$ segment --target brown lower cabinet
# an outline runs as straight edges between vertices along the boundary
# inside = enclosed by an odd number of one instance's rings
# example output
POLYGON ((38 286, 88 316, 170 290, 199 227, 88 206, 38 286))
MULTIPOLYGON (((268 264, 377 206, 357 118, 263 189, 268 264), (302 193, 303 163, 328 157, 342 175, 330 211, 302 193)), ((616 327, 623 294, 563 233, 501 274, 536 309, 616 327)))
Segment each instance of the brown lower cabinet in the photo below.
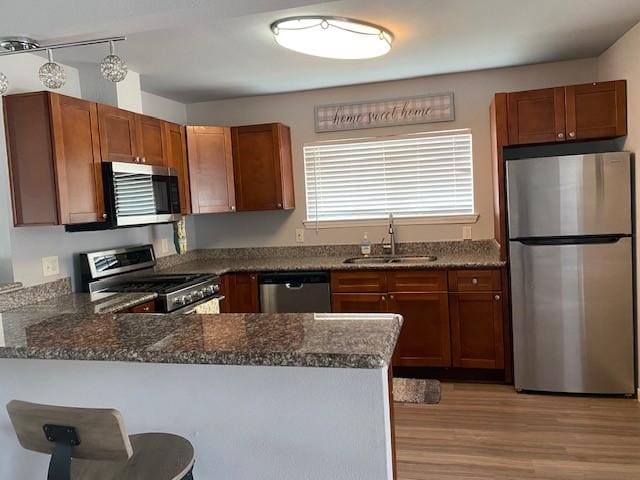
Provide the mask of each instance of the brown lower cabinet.
POLYGON ((499 270, 456 270, 447 272, 431 270, 398 271, 366 271, 332 272, 332 308, 333 312, 358 313, 371 313, 384 312, 397 313, 403 316, 404 322, 393 357, 393 365, 407 367, 455 367, 489 369, 504 369, 503 316, 499 270), (356 291, 362 292, 367 289, 379 291, 364 293, 350 293, 356 291), (357 277, 362 274, 362 282, 359 286, 357 277), (386 291, 401 288, 405 291, 386 291))
POLYGON ((499 369, 504 368, 503 323, 503 313, 502 295, 498 292, 483 292, 479 293, 451 293, 449 297, 452 345, 452 367, 499 369))
POLYGON ((224 313, 259 313, 260 309, 259 301, 258 280, 257 274, 253 273, 230 273, 222 276, 221 281, 221 292, 225 297, 222 303, 221 311, 224 313))
POLYGON ((146 302, 130 307, 118 313, 152 313, 156 312, 154 300, 146 302))

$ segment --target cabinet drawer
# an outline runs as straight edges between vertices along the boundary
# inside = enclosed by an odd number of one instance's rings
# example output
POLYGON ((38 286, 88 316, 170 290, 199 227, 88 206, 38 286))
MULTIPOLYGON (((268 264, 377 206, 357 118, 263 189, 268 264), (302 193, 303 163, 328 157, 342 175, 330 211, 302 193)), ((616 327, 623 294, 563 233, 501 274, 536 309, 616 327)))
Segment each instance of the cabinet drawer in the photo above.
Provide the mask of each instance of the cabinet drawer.
POLYGON ((499 270, 458 270, 448 272, 449 284, 449 290, 453 292, 476 292, 497 291, 501 291, 501 276, 499 270))
POLYGON ((447 279, 446 272, 442 271, 420 270, 422 271, 390 271, 387 275, 387 287, 390 292, 447 292, 447 279))
POLYGON ((133 313, 154 313, 155 311, 155 302, 153 301, 149 301, 129 308, 126 312, 133 313))
POLYGON ((370 271, 364 270, 362 271, 337 271, 331 273, 331 289, 332 293, 387 293, 387 278, 385 272, 379 271, 370 271))

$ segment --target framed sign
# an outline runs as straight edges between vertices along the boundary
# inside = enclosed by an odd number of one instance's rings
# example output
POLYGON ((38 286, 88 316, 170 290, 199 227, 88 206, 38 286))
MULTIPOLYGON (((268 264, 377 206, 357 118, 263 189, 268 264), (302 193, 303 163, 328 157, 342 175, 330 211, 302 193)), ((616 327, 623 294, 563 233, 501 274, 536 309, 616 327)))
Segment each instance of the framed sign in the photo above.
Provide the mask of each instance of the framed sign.
POLYGON ((349 103, 315 106, 315 131, 318 133, 402 125, 452 121, 455 119, 454 96, 453 92, 370 102, 349 103))

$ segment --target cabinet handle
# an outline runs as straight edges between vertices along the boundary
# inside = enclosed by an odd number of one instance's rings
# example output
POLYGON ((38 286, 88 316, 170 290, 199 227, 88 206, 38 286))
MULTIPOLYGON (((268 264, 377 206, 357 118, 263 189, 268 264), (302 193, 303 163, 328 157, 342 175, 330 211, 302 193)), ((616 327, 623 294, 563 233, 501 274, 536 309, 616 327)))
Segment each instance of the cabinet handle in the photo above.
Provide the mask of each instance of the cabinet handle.
POLYGON ((278 208, 282 208, 282 204, 280 203, 278 203, 277 206, 278 208))
POLYGON ((569 135, 569 137, 574 138, 575 138, 576 134, 575 132, 570 132, 569 135))
POLYGON ((146 163, 146 157, 142 157, 142 163, 146 163))
POLYGON ((386 301, 386 297, 384 295, 382 296, 381 297, 381 301, 384 301, 382 302, 386 301))
POLYGON ((563 139, 564 137, 564 133, 558 133, 557 136, 559 139, 563 139))
POLYGON ((140 157, 138 156, 135 157, 135 162, 138 163, 140 163, 140 157))
POLYGON ((478 279, 476 278, 472 278, 472 284, 477 285, 478 283, 478 279))
POLYGON ((103 219, 107 219, 108 215, 107 217, 107 213, 103 213, 102 216, 103 219))
POLYGON ((234 205, 230 206, 230 210, 233 211, 237 210, 236 209, 236 207, 237 206, 234 205))
POLYGON ((496 300, 500 300, 501 296, 497 294, 494 296, 495 301, 496 300))
POLYGON ((389 299, 393 300, 394 299, 394 295, 390 294, 389 297, 389 299))

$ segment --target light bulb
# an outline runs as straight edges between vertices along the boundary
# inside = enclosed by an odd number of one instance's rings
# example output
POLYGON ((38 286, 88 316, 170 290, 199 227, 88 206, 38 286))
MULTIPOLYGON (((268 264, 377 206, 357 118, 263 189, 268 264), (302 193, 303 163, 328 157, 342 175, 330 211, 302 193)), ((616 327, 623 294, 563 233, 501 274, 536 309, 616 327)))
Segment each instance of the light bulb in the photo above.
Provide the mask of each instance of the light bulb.
POLYGON ((110 49, 110 54, 103 59, 100 64, 100 70, 103 77, 108 80, 114 82, 119 82, 125 79, 128 72, 128 68, 126 63, 121 58, 115 54, 114 41, 109 41, 110 49))
POLYGON ((8 90, 9 82, 7 77, 1 71, 0 74, 0 95, 3 95, 8 90))
POLYGON ((66 75, 62 66, 54 62, 53 59, 52 51, 47 49, 49 61, 41 66, 39 70, 39 77, 42 84, 46 87, 52 89, 57 89, 63 86, 66 82, 66 75))

